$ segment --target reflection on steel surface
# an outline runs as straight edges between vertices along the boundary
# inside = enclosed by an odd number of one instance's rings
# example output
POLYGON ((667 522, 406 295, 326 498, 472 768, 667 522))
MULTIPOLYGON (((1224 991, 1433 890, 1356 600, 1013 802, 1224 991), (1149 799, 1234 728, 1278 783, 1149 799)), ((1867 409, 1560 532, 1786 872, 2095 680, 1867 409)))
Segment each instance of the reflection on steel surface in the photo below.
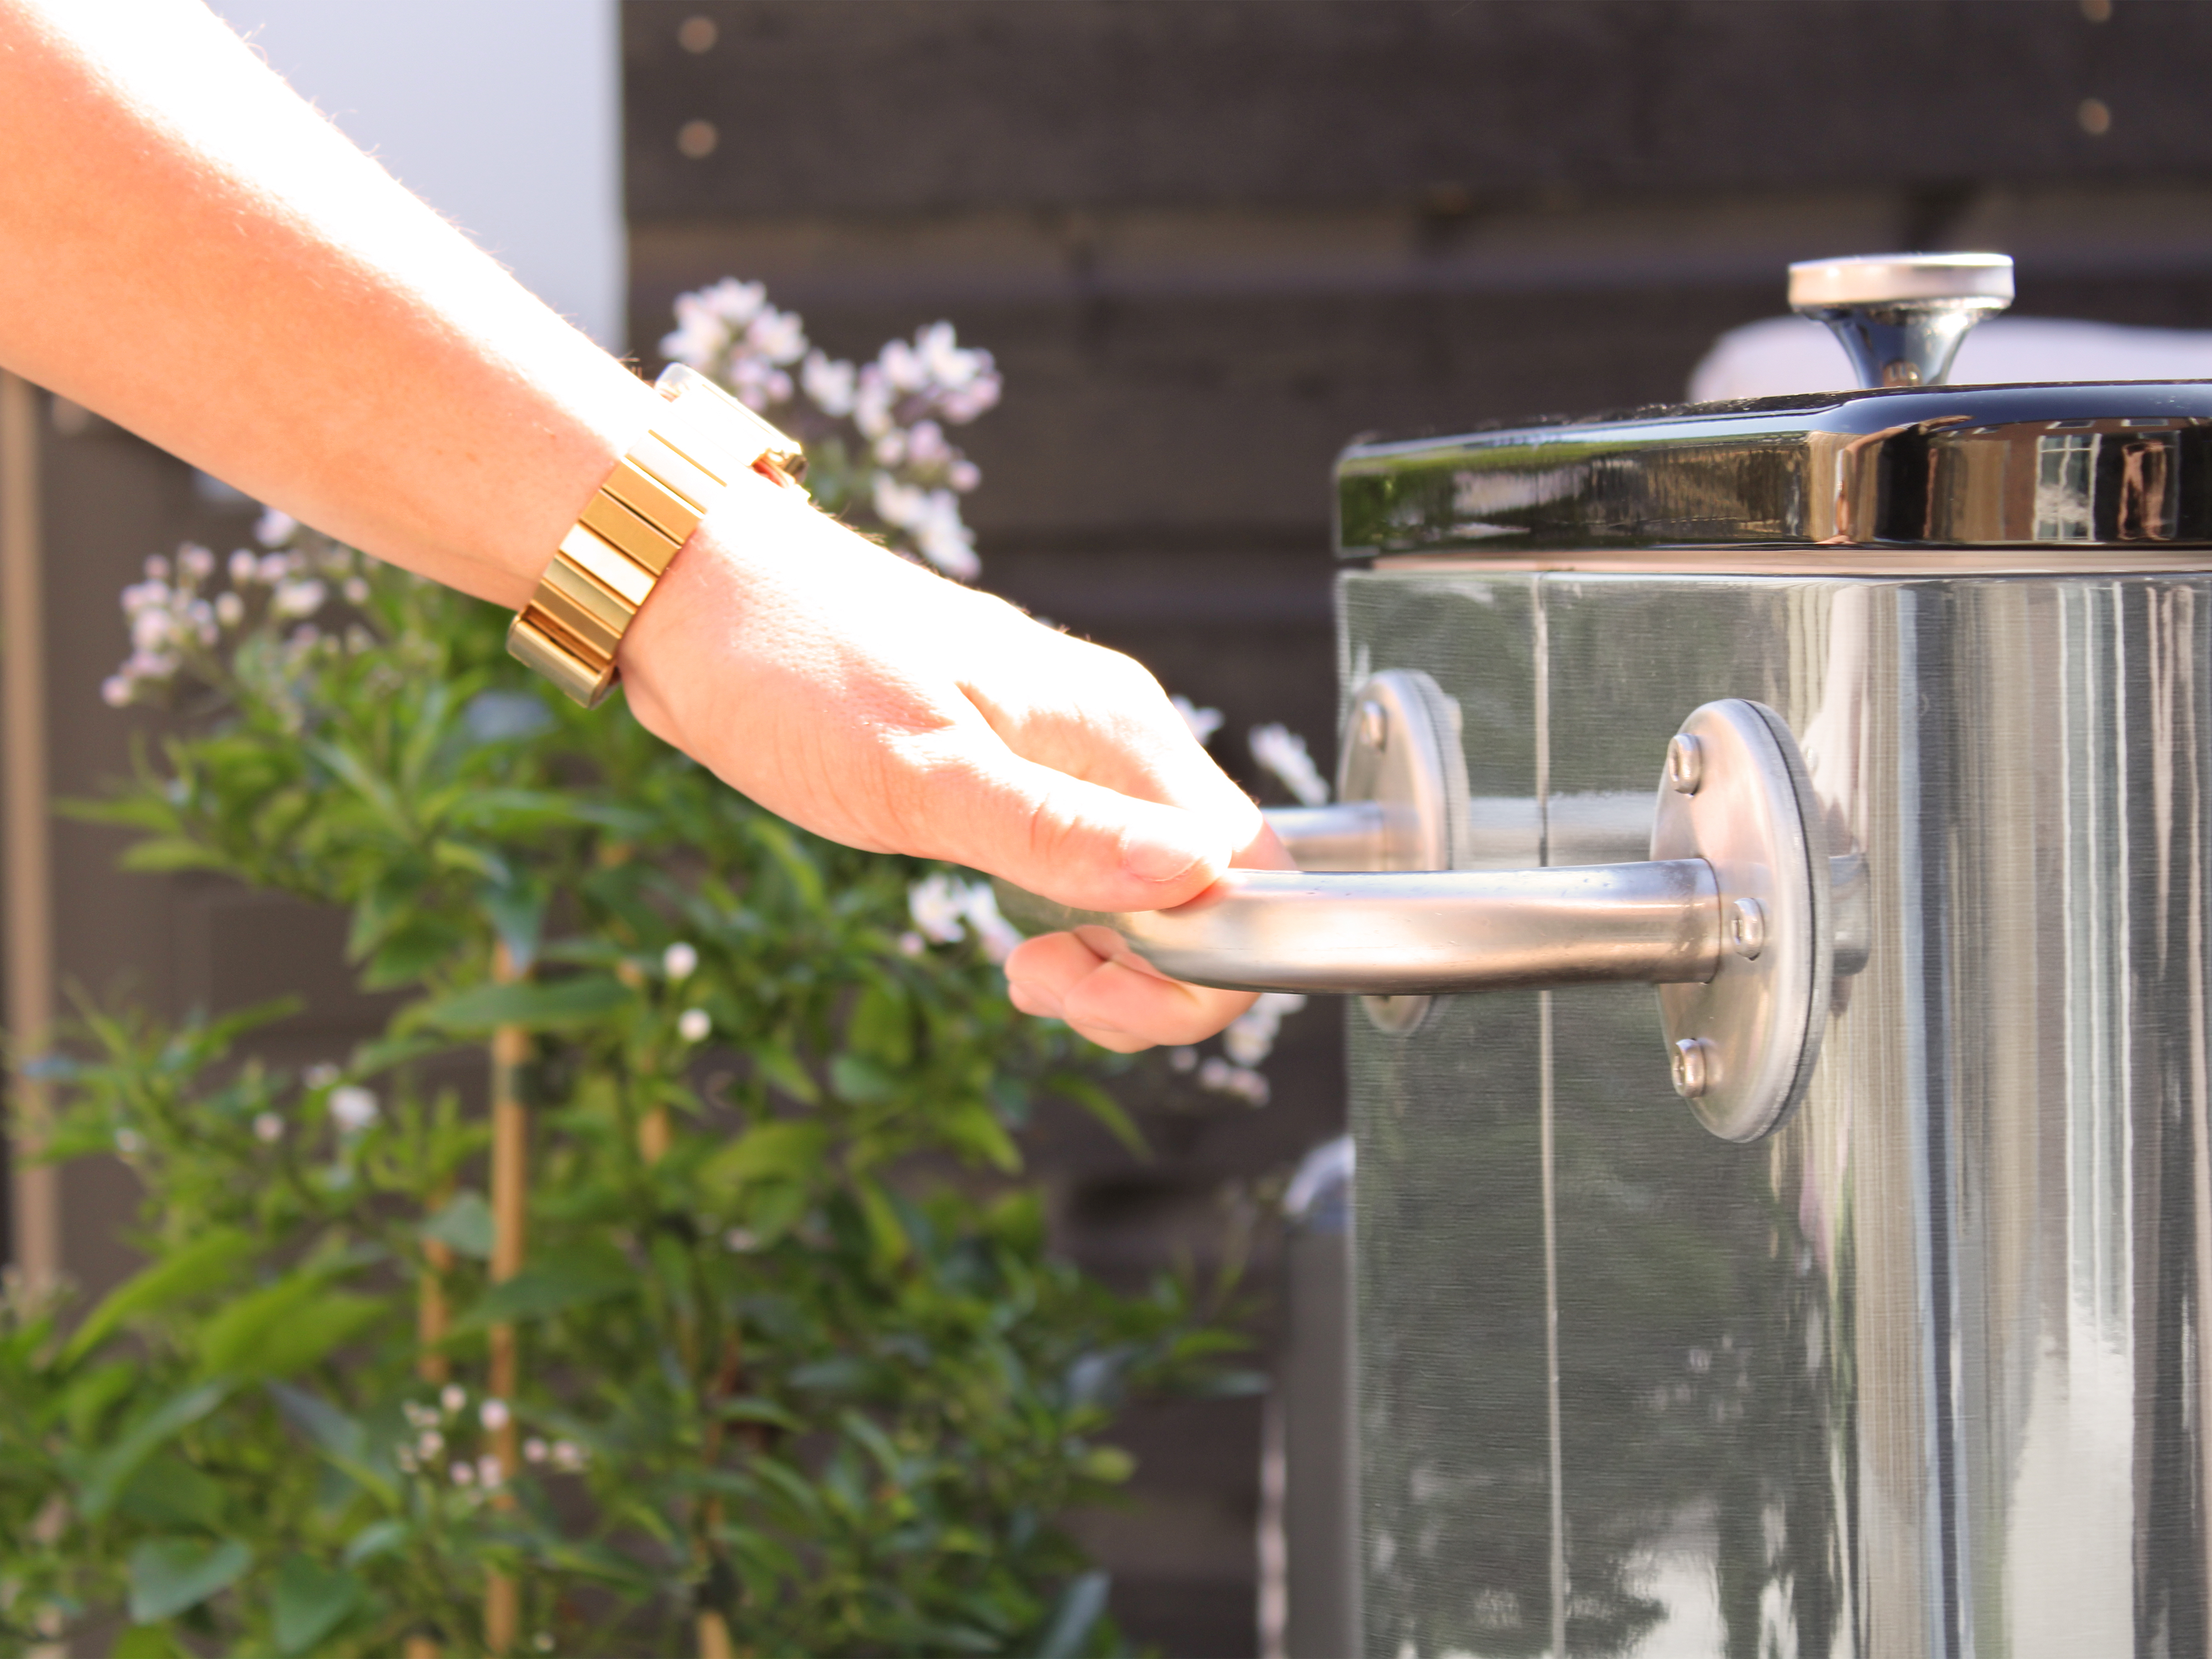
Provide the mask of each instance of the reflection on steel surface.
POLYGON ((1233 870, 1194 902, 1168 910, 1109 915, 1066 909, 1002 887, 1001 903, 1018 925, 1107 931, 1163 971, 1187 981, 1238 989, 1391 995, 1472 992, 1528 985, 1691 981, 1711 978, 1721 957, 1719 892, 1705 860, 1688 858, 1602 866, 1522 871, 1343 873, 1233 870))
POLYGON ((1842 346, 1863 388, 1934 386, 1945 383, 1961 342, 1979 322, 2008 307, 2014 295, 2013 261, 2007 256, 1986 252, 1868 256, 1796 263, 1790 267, 1790 304, 1797 313, 1826 323, 1842 346))
POLYGON ((1723 692, 1765 703, 1799 736, 1836 890, 1838 951, 1863 955, 1863 972, 1834 980, 1820 1057, 1796 1116, 1753 1149, 1697 1132, 1650 1063, 1662 1029, 1650 1003, 1607 989, 1554 992, 1547 1023, 1532 993, 1448 1000, 1410 1037, 1352 1026, 1365 1647, 1371 1655, 1542 1652, 1557 1615, 1570 1655, 1997 1656, 2204 1654, 2212 1485, 2212 1369, 2203 1352, 2212 1280, 2212 574, 1883 581, 1401 571, 1346 576, 1345 661, 1417 660, 1467 712, 1464 739, 1476 796, 1537 802, 1642 793, 1682 708, 1723 692), (1537 1124, 1547 1087, 1556 1110, 1548 1158, 1537 1124))

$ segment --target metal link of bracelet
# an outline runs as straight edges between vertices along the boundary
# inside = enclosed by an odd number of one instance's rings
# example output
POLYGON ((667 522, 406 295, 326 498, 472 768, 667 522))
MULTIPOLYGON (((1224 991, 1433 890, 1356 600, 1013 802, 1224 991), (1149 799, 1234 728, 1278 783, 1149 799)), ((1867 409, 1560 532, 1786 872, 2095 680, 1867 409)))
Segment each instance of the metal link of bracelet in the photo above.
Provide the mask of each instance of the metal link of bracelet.
POLYGON ((726 489, 747 470, 781 485, 802 490, 805 456, 799 444, 697 372, 673 364, 654 383, 668 406, 618 463, 562 542, 530 602, 514 620, 507 636, 508 651, 584 707, 596 707, 619 678, 615 654, 631 622, 677 552, 726 489))

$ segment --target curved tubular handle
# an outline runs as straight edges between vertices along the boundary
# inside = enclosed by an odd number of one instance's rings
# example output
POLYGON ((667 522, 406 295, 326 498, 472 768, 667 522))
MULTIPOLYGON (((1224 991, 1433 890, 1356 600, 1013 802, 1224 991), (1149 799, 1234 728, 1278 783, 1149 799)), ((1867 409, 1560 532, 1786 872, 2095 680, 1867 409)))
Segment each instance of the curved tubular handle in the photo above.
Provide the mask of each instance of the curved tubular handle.
POLYGON ((1009 919, 1032 931, 1105 928, 1164 974, 1190 982, 1239 990, 1401 995, 1602 982, 1681 983, 1710 981, 1720 963, 1723 926, 1718 888, 1711 866, 1696 858, 1604 866, 1508 871, 1336 873, 1234 870, 1196 900, 1170 910, 1112 915, 1073 910, 1001 884, 998 898, 1009 919))

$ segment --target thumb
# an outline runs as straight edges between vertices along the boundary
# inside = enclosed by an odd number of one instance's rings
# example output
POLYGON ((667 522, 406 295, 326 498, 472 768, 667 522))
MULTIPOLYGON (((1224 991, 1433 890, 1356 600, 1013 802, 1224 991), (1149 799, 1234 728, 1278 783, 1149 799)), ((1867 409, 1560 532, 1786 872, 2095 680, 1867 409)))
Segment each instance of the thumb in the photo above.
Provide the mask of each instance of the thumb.
POLYGON ((1228 868, 1236 853, 1261 831, 1257 811, 1246 803, 1249 823, 1231 823, 1219 811, 1202 813, 1133 797, 1048 768, 993 744, 965 757, 963 777, 933 780, 923 828, 930 854, 997 875, 1024 889, 1073 908, 1109 912, 1165 908, 1197 896, 1228 868))

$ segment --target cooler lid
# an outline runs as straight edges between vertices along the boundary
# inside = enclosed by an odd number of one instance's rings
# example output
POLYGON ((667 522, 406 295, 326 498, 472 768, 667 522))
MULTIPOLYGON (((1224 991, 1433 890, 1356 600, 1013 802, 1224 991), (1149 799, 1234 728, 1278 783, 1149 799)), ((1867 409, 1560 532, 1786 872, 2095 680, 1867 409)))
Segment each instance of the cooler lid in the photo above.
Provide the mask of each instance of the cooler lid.
POLYGON ((1867 390, 1542 420, 1437 439, 1354 444, 1337 464, 1337 548, 1343 557, 1448 554, 1557 563, 1668 550, 1899 550, 1909 555, 2012 550, 2014 565, 2115 562, 2176 562, 2171 550, 2212 547, 2212 381, 2177 380, 1945 386, 1959 344, 1979 320, 2007 307, 2014 293, 2013 261, 2002 253, 1874 254, 1802 262, 1789 270, 1791 307, 1830 326, 1867 390))
POLYGON ((1336 465, 1337 548, 1344 558, 1449 552, 1499 557, 1630 549, 2014 549, 2063 555, 2100 549, 2212 548, 2212 380, 1899 388, 1669 407, 1583 418, 1551 418, 1443 437, 1355 443, 1336 465))

